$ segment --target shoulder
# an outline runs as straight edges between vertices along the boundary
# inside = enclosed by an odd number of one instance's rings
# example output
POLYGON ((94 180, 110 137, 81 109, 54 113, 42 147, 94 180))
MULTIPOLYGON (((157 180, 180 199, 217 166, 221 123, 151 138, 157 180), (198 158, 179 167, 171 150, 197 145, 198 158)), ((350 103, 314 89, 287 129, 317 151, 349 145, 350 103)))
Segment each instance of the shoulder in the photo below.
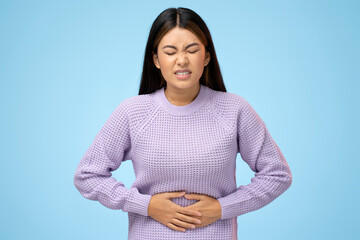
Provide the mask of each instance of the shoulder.
POLYGON ((152 106, 152 102, 151 94, 145 94, 143 95, 138 95, 130 97, 127 98, 120 102, 117 107, 118 108, 122 110, 128 112, 126 113, 130 114, 134 111, 143 110, 150 106, 152 106))
POLYGON ((233 127, 232 129, 236 129, 236 131, 239 131, 239 126, 241 126, 240 130, 241 129, 257 129, 260 127, 266 127, 265 123, 260 116, 255 110, 248 100, 238 94, 227 92, 212 91, 212 104, 213 112, 216 113, 226 120, 224 121, 233 127))
POLYGON ((229 92, 224 92, 211 89, 210 90, 211 95, 210 99, 211 105, 219 111, 232 113, 237 114, 238 112, 248 108, 251 107, 250 103, 243 97, 240 95, 235 93, 229 92))
POLYGON ((248 121, 252 121, 263 122, 260 116, 249 102, 249 101, 242 96, 231 92, 223 92, 219 91, 211 90, 211 107, 213 112, 221 116, 227 122, 231 123, 235 123, 240 121, 244 122, 248 121))
POLYGON ((131 125, 138 126, 153 110, 154 106, 153 101, 152 94, 144 94, 142 95, 138 95, 127 98, 120 102, 117 106, 115 110, 115 112, 120 113, 126 117, 130 123, 131 125))

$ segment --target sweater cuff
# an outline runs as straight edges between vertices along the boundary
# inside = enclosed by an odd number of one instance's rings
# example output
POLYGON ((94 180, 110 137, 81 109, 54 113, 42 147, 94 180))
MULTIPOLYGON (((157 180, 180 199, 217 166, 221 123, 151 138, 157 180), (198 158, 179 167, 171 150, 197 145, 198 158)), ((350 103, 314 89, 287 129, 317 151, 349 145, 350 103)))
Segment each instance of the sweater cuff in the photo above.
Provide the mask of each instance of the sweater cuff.
POLYGON ((133 193, 129 201, 130 202, 129 207, 129 212, 133 212, 144 216, 148 216, 148 208, 152 195, 143 194, 139 193, 138 189, 136 188, 132 188, 133 193))
POLYGON ((233 193, 221 198, 216 199, 219 201, 219 202, 221 206, 221 219, 225 219, 237 217, 237 212, 239 211, 238 206, 239 206, 238 203, 239 200, 237 198, 235 193, 233 193), (233 204, 236 203, 237 203, 237 204, 233 204))

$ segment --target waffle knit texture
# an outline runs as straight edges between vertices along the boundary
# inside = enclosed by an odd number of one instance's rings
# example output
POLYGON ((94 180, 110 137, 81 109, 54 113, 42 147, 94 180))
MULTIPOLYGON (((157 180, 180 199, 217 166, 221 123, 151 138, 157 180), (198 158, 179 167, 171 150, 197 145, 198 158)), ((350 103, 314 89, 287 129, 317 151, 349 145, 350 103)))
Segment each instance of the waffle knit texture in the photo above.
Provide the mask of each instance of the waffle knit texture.
MULTIPOLYGON (((85 153, 77 167, 74 178, 74 184, 84 198, 100 202, 104 206, 111 209, 120 209, 128 214, 129 225, 128 240, 193 239, 216 240, 237 239, 237 217, 264 207, 288 189, 292 182, 292 173, 281 151, 271 136, 266 125, 248 102, 242 97, 233 93, 217 91, 201 84, 199 93, 191 103, 184 106, 177 106, 169 102, 164 92, 164 87, 152 93, 130 97, 118 104, 85 153), (188 193, 206 194, 218 200, 221 206, 222 218, 209 225, 193 229, 187 228, 185 232, 176 231, 168 227, 148 216, 148 208, 151 196, 158 193, 184 191, 188 193), (113 177, 111 172, 117 170, 122 162, 131 159, 135 174, 135 180, 129 188, 113 177), (238 153, 254 173, 249 184, 236 187, 236 159, 238 153)), ((182 207, 194 204, 197 200, 181 197, 169 199, 182 207)))

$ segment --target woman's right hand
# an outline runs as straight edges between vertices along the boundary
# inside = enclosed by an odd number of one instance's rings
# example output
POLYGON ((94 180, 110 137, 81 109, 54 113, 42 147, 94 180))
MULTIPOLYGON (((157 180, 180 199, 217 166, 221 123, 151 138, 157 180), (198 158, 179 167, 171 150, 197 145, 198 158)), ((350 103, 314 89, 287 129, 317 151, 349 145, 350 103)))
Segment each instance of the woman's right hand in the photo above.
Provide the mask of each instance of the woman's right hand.
POLYGON ((152 195, 148 208, 148 215, 157 221, 170 228, 174 230, 181 231, 185 231, 186 228, 195 228, 196 224, 201 224, 201 221, 193 216, 199 216, 200 212, 179 206, 169 199, 174 198, 185 196, 185 192, 166 192, 164 193, 160 193, 152 195))

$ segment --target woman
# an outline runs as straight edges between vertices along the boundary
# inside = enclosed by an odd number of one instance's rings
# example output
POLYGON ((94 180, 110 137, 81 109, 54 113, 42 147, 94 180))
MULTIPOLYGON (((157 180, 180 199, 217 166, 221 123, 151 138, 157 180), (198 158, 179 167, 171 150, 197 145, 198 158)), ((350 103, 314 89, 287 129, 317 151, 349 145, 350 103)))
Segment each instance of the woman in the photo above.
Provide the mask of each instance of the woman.
POLYGON ((248 102, 240 96, 226 91, 220 70, 210 32, 201 17, 188 8, 169 8, 162 12, 155 20, 150 31, 146 49, 139 95, 128 98, 119 104, 96 136, 92 144, 86 152, 76 170, 74 184, 85 198, 98 201, 108 208, 121 210, 128 213, 129 223, 128 239, 237 239, 237 216, 259 209, 268 204, 289 188, 292 182, 292 176, 288 165, 282 153, 272 138, 265 124, 248 102), (119 168, 122 162, 127 160, 132 160, 136 178, 130 189, 126 188, 123 183, 113 178, 111 172, 119 168), (255 173, 250 184, 237 187, 235 172, 237 152, 255 173))

